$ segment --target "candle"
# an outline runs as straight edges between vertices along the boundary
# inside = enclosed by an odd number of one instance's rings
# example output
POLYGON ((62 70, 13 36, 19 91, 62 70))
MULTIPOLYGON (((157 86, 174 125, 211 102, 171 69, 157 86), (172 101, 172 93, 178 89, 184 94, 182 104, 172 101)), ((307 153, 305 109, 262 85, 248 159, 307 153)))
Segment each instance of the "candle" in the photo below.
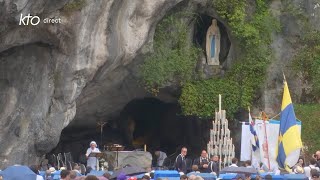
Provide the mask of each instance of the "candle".
POLYGON ((228 133, 229 129, 226 129, 225 135, 228 139, 228 133))
POLYGON ((224 124, 223 109, 222 111, 221 109, 220 116, 223 123, 224 124))
POLYGON ((226 118, 226 128, 228 128, 228 120, 226 118))
POLYGON ((220 159, 219 168, 219 172, 221 169, 221 164, 222 158, 220 154, 220 159))
POLYGON ((221 94, 219 94, 219 113, 221 113, 221 94))
POLYGON ((233 144, 232 146, 232 157, 236 156, 235 155, 235 148, 233 144))
POLYGON ((144 150, 146 153, 147 148, 146 144, 144 144, 144 150))
POLYGON ((225 152, 225 156, 229 155, 228 154, 228 146, 226 145, 224 146, 225 152))

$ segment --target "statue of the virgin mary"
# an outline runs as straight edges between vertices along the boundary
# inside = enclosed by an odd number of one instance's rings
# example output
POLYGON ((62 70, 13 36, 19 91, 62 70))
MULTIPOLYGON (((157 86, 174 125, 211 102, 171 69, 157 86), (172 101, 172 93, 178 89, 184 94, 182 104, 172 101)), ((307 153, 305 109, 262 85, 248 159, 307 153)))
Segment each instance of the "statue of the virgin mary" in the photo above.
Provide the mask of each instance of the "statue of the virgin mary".
POLYGON ((207 63, 210 65, 219 65, 219 61, 220 45, 220 31, 218 26, 217 25, 217 21, 218 20, 214 19, 212 20, 212 24, 208 29, 206 37, 206 47, 207 63))

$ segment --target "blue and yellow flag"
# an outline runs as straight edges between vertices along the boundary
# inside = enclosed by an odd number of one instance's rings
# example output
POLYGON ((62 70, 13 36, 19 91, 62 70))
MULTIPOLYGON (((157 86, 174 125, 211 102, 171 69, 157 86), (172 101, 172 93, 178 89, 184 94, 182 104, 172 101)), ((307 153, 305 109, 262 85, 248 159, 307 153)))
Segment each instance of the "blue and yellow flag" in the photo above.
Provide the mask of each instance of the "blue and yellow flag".
POLYGON ((298 126, 296 122, 296 117, 294 111, 293 105, 291 99, 288 86, 286 80, 284 83, 284 89, 282 103, 280 119, 280 124, 279 141, 277 161, 280 168, 284 168, 288 170, 288 168, 293 166, 297 163, 300 153, 300 149, 302 148, 302 144, 301 137, 298 126))

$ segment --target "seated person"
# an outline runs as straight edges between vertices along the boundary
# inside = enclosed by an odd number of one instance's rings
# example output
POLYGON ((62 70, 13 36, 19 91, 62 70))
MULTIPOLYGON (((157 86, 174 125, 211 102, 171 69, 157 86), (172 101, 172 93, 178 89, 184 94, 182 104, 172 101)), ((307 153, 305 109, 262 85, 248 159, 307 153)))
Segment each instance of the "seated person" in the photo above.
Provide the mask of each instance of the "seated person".
POLYGON ((186 175, 181 175, 180 178, 180 180, 188 180, 188 176, 186 175))
POLYGON ((238 167, 237 163, 238 165, 238 159, 236 158, 232 158, 231 162, 232 160, 232 164, 228 167, 238 167))
POLYGON ((253 168, 251 164, 251 162, 252 161, 248 160, 244 162, 245 167, 249 168, 253 168))
POLYGON ((209 162, 208 155, 206 151, 207 150, 202 150, 201 155, 200 157, 195 159, 194 161, 194 165, 197 165, 198 166, 198 170, 202 173, 209 173, 209 169, 208 166, 209 162))
POLYGON ((313 169, 310 171, 311 177, 310 179, 313 180, 319 180, 319 172, 315 169, 313 169))
POLYGON ((216 155, 215 155, 211 157, 211 160, 208 165, 209 167, 209 172, 213 174, 218 175, 219 173, 219 157, 216 155))
POLYGON ((192 172, 190 173, 200 173, 200 171, 198 171, 198 166, 196 165, 192 165, 192 172))

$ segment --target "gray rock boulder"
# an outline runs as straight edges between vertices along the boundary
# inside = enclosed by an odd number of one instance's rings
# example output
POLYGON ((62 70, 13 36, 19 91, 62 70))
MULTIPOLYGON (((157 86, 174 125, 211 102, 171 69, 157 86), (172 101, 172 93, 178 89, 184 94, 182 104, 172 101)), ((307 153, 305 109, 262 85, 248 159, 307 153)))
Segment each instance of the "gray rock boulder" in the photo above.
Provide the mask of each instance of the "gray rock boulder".
POLYGON ((0 105, 0 169, 8 165, 19 164, 31 164, 38 163, 40 156, 48 152, 57 145, 62 129, 67 126, 76 115, 83 119, 84 124, 96 124, 93 120, 94 114, 103 108, 103 115, 117 112, 133 97, 146 95, 142 87, 131 93, 131 89, 137 88, 137 84, 132 83, 131 71, 128 65, 136 56, 145 44, 152 41, 155 26, 168 10, 181 0, 168 0, 150 1, 146 0, 128 1, 105 0, 87 1, 79 9, 64 9, 65 5, 70 2, 66 0, 60 1, 47 1, 25 0, 12 1, 2 0, 0 4, 1 19, 0 38, 0 94, 1 98, 0 105), (36 26, 18 26, 21 14, 39 15, 41 21, 45 18, 61 18, 62 24, 46 24, 41 22, 36 26), (92 106, 93 101, 99 105, 92 106))

